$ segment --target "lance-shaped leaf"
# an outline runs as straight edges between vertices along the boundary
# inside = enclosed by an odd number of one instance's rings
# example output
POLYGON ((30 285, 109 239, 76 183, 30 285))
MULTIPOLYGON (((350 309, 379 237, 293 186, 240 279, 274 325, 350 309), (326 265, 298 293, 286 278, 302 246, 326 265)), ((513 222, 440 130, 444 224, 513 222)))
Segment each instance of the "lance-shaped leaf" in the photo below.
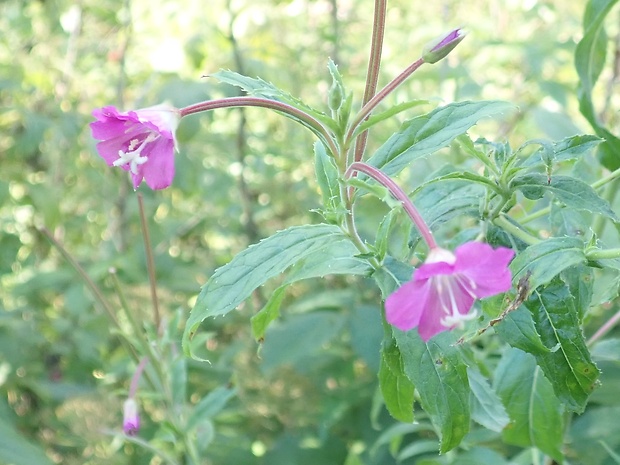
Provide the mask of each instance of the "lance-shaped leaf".
POLYGON ((593 89, 605 65, 607 46, 607 37, 604 27, 604 20, 618 0, 589 0, 584 16, 584 34, 582 39, 577 45, 575 52, 575 65, 579 78, 579 106, 581 112, 595 130, 596 134, 605 139, 605 143, 601 144, 602 162, 609 170, 616 170, 620 165, 620 140, 599 122, 592 100, 593 89))
POLYGON ((561 404, 555 395, 551 385, 537 365, 535 360, 532 356, 514 348, 509 348, 504 354, 495 372, 494 387, 506 407, 511 421, 503 432, 503 438, 505 442, 525 447, 532 446, 538 448, 559 462, 563 462, 560 449, 563 439, 563 421, 561 404))
POLYGON ((419 393, 422 406, 441 435, 440 452, 444 453, 456 447, 469 430, 470 424, 470 391, 465 364, 455 344, 454 337, 447 332, 436 336, 426 343, 421 339, 416 331, 403 332, 394 328, 393 333, 403 361, 405 373, 416 387, 419 393))
POLYGON ((392 117, 399 113, 419 105, 427 104, 430 102, 427 100, 415 100, 411 101, 405 102, 395 105, 382 113, 373 114, 369 117, 363 122, 359 125, 354 134, 358 134, 366 130, 376 124, 392 117))
POLYGON ((530 289, 534 289, 542 285, 547 283, 564 270, 572 266, 586 262, 583 241, 577 238, 566 237, 548 239, 542 242, 532 245, 517 255, 510 265, 515 280, 519 279, 529 272, 530 273, 529 284, 530 289))
POLYGON ((414 385, 404 372, 404 367, 400 351, 393 339, 383 346, 381 354, 381 362, 378 376, 381 392, 388 412, 396 419, 403 422, 413 422, 414 385))
POLYGON ((543 343, 536 329, 531 313, 523 305, 506 314, 502 321, 494 326, 495 332, 506 342, 511 346, 532 354, 545 353, 551 351, 543 343))
POLYGON ((571 293, 571 288, 559 278, 557 278, 541 291, 536 291, 525 304, 532 314, 537 329, 545 346, 553 350, 549 352, 536 354, 536 360, 551 383, 557 396, 570 410, 580 413, 584 410, 588 399, 594 388, 599 375, 599 370, 592 361, 580 325, 580 312, 576 307, 576 299, 571 293))
POLYGON ((332 157, 328 155, 323 143, 317 141, 314 146, 315 158, 315 171, 322 197, 324 209, 323 214, 329 222, 337 223, 338 216, 344 212, 345 208, 340 199, 340 187, 338 179, 339 175, 338 170, 332 157))
POLYGON ((498 396, 488 383, 481 373, 476 368, 468 367, 467 372, 472 394, 472 416, 473 420, 492 431, 501 432, 510 420, 506 411, 498 396))
MULTIPOLYGON (((599 137, 591 135, 575 135, 550 144, 550 148, 553 156, 553 161, 557 163, 565 161, 577 159, 599 145, 604 140, 599 137)), ((546 147, 542 147, 525 160, 521 165, 528 168, 546 164, 543 158, 546 147)))
POLYGON ((371 268, 368 262, 355 256, 360 252, 350 241, 335 241, 316 251, 309 256, 295 264, 291 269, 284 283, 274 291, 265 306, 251 318, 252 329, 254 337, 258 340, 262 339, 270 323, 278 317, 280 312, 280 307, 285 296, 286 290, 292 283, 309 278, 322 277, 329 274, 370 275, 371 268))
POLYGON ((340 242, 345 247, 350 241, 337 226, 324 224, 293 227, 277 233, 239 253, 226 265, 218 269, 203 287, 187 322, 183 337, 183 345, 185 352, 189 354, 189 339, 193 336, 201 322, 209 316, 224 315, 241 303, 257 288, 273 277, 281 273, 294 264, 333 243, 340 242))
POLYGON ((311 115, 324 124, 334 130, 338 129, 336 122, 324 113, 309 106, 299 99, 270 83, 259 78, 251 78, 229 70, 222 70, 211 75, 220 81, 240 88, 250 95, 278 101, 288 104, 311 115))
POLYGON ((541 198, 546 191, 554 194, 555 198, 569 207, 578 210, 586 211, 599 214, 606 216, 616 222, 620 221, 607 201, 601 198, 591 186, 584 182, 576 178, 570 176, 556 175, 552 176, 550 181, 546 175, 535 173, 529 173, 514 178, 511 183, 512 188, 520 190, 527 198, 535 200, 541 198))
POLYGON ((512 110, 514 106, 508 103, 499 101, 489 101, 471 102, 467 101, 447 105, 436 109, 429 113, 404 122, 398 132, 389 138, 367 162, 372 165, 381 169, 388 175, 393 175, 399 172, 415 159, 432 153, 448 145, 458 136, 464 133, 481 119, 512 110))

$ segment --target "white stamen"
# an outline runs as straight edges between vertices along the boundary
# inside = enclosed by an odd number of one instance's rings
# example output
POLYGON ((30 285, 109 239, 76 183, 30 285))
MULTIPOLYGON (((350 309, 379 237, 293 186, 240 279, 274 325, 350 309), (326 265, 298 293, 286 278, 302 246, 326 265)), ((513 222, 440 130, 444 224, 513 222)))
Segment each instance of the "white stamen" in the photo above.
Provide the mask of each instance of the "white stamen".
POLYGON ((460 329, 464 329, 464 322, 472 320, 478 318, 478 313, 476 309, 472 312, 464 315, 459 313, 453 314, 445 317, 440 320, 440 323, 444 326, 450 328, 455 326, 460 329))
POLYGON ((130 163, 130 172, 135 175, 138 173, 138 166, 144 164, 149 158, 145 156, 141 156, 141 153, 148 143, 155 141, 160 136, 156 133, 151 132, 142 142, 138 147, 139 139, 131 139, 126 152, 119 150, 119 158, 113 162, 113 166, 122 166, 130 163))
POLYGON ((465 275, 461 274, 455 274, 454 276, 463 289, 473 298, 476 300, 477 296, 474 292, 478 285, 469 277, 465 275))
POLYGON ((446 315, 440 320, 440 324, 448 328, 456 327, 463 329, 465 321, 469 321, 479 317, 476 311, 466 314, 462 314, 458 311, 458 307, 455 296, 455 292, 461 292, 460 287, 462 287, 468 294, 474 298, 476 297, 470 288, 475 288, 475 283, 469 278, 459 274, 450 276, 438 276, 435 283, 439 295, 441 308, 446 315), (460 282, 461 286, 457 286, 460 282))

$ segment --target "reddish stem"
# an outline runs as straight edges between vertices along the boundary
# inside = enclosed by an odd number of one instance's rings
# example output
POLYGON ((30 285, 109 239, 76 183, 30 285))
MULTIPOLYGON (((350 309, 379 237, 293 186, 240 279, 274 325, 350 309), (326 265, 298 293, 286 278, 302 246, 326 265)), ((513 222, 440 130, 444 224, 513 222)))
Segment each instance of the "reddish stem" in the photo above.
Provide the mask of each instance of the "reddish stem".
POLYGON ((405 210, 418 230, 430 249, 433 249, 438 247, 428 226, 412 202, 403 190, 388 176, 376 168, 363 162, 355 162, 350 165, 345 174, 345 179, 351 178, 354 171, 362 172, 374 179, 389 190, 394 197, 401 202, 405 210))

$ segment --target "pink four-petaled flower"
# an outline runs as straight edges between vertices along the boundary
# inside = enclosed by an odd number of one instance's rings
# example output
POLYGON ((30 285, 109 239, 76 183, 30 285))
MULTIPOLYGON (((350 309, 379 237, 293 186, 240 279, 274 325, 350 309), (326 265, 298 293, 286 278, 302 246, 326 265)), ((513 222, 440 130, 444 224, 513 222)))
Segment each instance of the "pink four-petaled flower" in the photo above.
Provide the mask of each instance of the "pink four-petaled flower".
POLYGON ((514 251, 503 247, 494 249, 486 243, 470 242, 462 245, 456 249, 454 254, 447 250, 438 247, 431 249, 425 263, 415 270, 412 280, 404 284, 386 299, 386 321, 405 332, 417 326, 420 337, 426 342, 437 333, 456 327, 462 327, 464 321, 475 318, 476 314, 469 314, 475 300, 507 291, 511 288, 511 273, 507 265, 514 256, 514 251))
POLYGON ((131 173, 134 188, 138 188, 143 178, 151 189, 163 189, 170 185, 174 176, 174 152, 176 145, 175 133, 180 117, 179 110, 164 104, 139 110, 124 112, 120 112, 113 106, 109 106, 93 111, 93 115, 98 120, 89 124, 94 138, 101 141, 96 145, 99 153, 109 166, 118 166, 131 173))

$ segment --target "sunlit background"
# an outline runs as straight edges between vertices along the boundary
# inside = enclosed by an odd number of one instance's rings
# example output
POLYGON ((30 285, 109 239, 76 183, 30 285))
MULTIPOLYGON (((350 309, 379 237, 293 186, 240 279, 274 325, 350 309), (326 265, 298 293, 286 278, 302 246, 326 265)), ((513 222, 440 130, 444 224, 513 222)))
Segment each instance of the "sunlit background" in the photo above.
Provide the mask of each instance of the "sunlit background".
MULTIPOLYGON (((207 75, 226 68, 268 81, 325 111, 329 85, 328 56, 337 63, 358 109, 363 93, 374 4, 369 0, 3 0, 0 4, 0 428, 0 463, 45 465, 44 454, 53 464, 158 464, 164 461, 121 436, 121 408, 135 366, 76 273, 39 230, 47 228, 116 302, 107 271, 114 266, 133 309, 145 320, 151 319, 144 250, 133 189, 124 171, 108 168, 98 156, 88 126, 93 108, 111 104, 123 109, 139 108, 167 101, 179 107, 207 99, 239 94, 237 89, 219 84, 207 75)), ((330 277, 298 285, 289 290, 284 307, 285 318, 259 352, 250 334, 249 317, 264 304, 275 285, 256 293, 238 312, 210 323, 211 335, 205 346, 212 364, 190 362, 186 396, 194 404, 218 386, 234 384, 239 392, 214 421, 214 429, 204 433, 205 465, 396 464, 390 453, 415 435, 419 449, 400 454, 400 463, 462 463, 419 458, 437 450, 435 438, 422 414, 420 430, 394 430, 395 423, 377 402, 375 390, 381 334, 377 292, 367 281, 330 277)), ((154 193, 142 185, 155 253, 161 303, 166 319, 182 327, 201 285, 212 272, 249 244, 291 225, 320 221, 311 134, 280 116, 261 109, 221 110, 184 119, 178 131, 177 173, 172 188, 154 193)), ((521 111, 475 127, 471 134, 518 144, 530 138, 558 139, 592 130, 578 111, 573 51, 582 34, 581 19, 585 3, 562 0, 391 0, 389 4, 380 87, 419 57, 424 45, 454 27, 465 27, 469 35, 444 62, 424 67, 390 96, 386 104, 425 98, 430 102, 372 129, 368 151, 380 145, 404 119, 443 103, 473 99, 502 99, 515 103, 521 111)), ((141 437, 172 449, 156 399, 144 398, 141 437)), ((612 127, 617 120, 618 98, 610 58, 596 93, 602 118, 612 127)), ((419 162, 399 182, 410 188, 441 165, 442 157, 419 162)), ((360 219, 362 233, 372 234, 386 207, 369 201, 369 213, 360 219)), ((612 39, 619 32, 616 20, 607 29, 612 39)))

